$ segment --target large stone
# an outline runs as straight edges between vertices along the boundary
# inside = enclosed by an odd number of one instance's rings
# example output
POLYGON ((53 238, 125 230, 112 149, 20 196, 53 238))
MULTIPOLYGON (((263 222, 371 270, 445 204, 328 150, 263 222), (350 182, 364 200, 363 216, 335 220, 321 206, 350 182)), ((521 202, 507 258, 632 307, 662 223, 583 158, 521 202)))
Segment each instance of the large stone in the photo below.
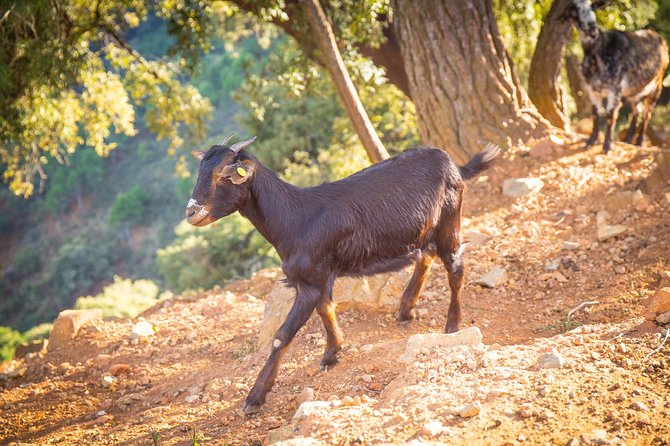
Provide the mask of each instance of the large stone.
POLYGON ((664 149, 657 152, 654 156, 654 160, 656 166, 649 176, 645 181, 645 186, 648 191, 652 191, 657 188, 661 187, 665 187, 670 180, 670 150, 664 149))
POLYGON ((480 285, 490 288, 493 288, 503 283, 507 280, 507 273, 505 269, 497 267, 492 269, 480 278, 476 279, 474 283, 480 285))
POLYGON ((644 204, 644 208, 648 203, 648 201, 640 190, 634 191, 620 191, 613 194, 606 198, 604 205, 608 212, 616 212, 631 206, 645 203, 644 204))
POLYGON ((624 225, 613 225, 603 224, 597 226, 597 232, 598 240, 602 242, 611 238, 616 237, 623 234, 627 232, 628 227, 624 225))
POLYGON ((292 421, 293 422, 302 418, 305 418, 313 414, 324 411, 324 409, 332 406, 331 402, 327 401, 308 401, 302 403, 298 408, 293 416, 292 421))
POLYGON ((546 369, 561 368, 564 364, 564 360, 557 350, 553 349, 551 351, 543 354, 538 358, 537 363, 537 367, 540 369, 546 369))
POLYGON ((400 360, 406 362, 411 362, 417 353, 423 349, 430 349, 436 347, 453 347, 463 345, 479 345, 482 341, 482 334, 478 327, 470 327, 452 334, 434 333, 416 334, 411 336, 408 340, 404 354, 400 356, 400 360))
MULTIPOLYGON (((411 276, 411 270, 407 270, 359 278, 346 277, 337 279, 334 285, 333 298, 338 307, 344 309, 353 307, 360 308, 389 310, 397 308, 400 297, 411 276)), ((262 321, 259 332, 258 346, 261 351, 268 352, 272 343, 274 334, 282 324, 292 305, 297 292, 292 288, 287 287, 283 281, 277 281, 267 297, 262 321)))
POLYGON ((535 193, 542 189, 544 184, 542 180, 538 178, 513 178, 504 180, 502 187, 502 191, 504 195, 515 198, 521 197, 533 193, 535 193))
POLYGON ((658 315, 670 312, 670 287, 666 287, 664 288, 659 288, 654 296, 653 296, 646 301, 644 315, 647 320, 654 320, 658 315))
POLYGON ((48 350, 53 351, 65 345, 75 337, 83 325, 89 322, 94 322, 102 319, 102 309, 88 309, 86 310, 65 310, 60 313, 51 330, 48 345, 48 350))

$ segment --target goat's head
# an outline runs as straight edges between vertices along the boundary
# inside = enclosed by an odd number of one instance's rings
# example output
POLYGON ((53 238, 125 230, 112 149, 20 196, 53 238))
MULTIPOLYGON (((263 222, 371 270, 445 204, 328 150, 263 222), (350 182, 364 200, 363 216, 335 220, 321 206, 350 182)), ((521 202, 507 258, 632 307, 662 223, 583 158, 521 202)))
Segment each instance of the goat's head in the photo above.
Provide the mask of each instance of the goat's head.
POLYGON ((598 35, 599 30, 596 18, 595 11, 607 4, 609 0, 596 0, 592 1, 588 0, 573 0, 567 7, 561 17, 564 20, 569 20, 573 21, 581 32, 588 37, 595 39, 598 35))
POLYGON ((207 151, 193 151, 193 155, 200 159, 199 173, 195 187, 186 208, 186 218, 189 223, 195 226, 204 226, 230 214, 239 209, 248 194, 247 182, 254 174, 255 161, 242 150, 252 143, 256 138, 239 142, 231 146, 226 145, 233 135, 231 136, 213 146, 207 151))

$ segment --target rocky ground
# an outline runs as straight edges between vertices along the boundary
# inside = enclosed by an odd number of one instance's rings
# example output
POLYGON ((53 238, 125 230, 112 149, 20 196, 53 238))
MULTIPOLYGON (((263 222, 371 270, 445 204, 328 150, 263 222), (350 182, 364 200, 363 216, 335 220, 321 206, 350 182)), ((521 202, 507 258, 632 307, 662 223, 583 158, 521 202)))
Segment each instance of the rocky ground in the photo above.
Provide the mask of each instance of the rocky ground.
MULTIPOLYGON (((584 152, 579 145, 557 139, 510 151, 496 167, 469 185, 464 212, 464 232, 468 241, 463 328, 472 327, 446 342, 443 336, 432 346, 427 335, 421 344, 413 335, 440 332, 445 322, 449 296, 444 268, 436 263, 418 308, 418 320, 399 326, 388 298, 383 306, 344 304, 338 315, 347 339, 338 366, 323 373, 318 368, 325 341, 319 317, 313 317, 298 335, 284 359, 277 383, 261 413, 251 416, 240 415, 241 404, 265 359, 258 344, 265 304, 276 299, 278 271, 265 271, 224 288, 172 298, 147 311, 140 320, 95 321, 84 326, 73 340, 52 351, 32 354, 6 365, 0 378, 0 444, 202 445, 213 444, 377 444, 670 444, 670 340, 650 355, 662 343, 667 322, 645 312, 645 302, 663 286, 662 273, 670 268, 670 155, 657 149, 618 145, 605 157, 598 147, 584 152), (132 329, 144 325, 150 330, 132 337, 132 329)), ((398 294, 397 288, 381 288, 386 295, 398 294)))

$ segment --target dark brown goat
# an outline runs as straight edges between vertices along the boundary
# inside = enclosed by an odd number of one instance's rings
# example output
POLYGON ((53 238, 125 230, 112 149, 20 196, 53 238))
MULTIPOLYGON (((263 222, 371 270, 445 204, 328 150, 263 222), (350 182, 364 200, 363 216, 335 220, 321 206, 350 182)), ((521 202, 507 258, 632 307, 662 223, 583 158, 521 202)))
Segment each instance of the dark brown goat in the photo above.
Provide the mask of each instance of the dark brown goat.
POLYGON ((615 30, 601 30, 598 25, 594 11, 609 2, 605 0, 574 0, 565 12, 564 18, 573 20, 576 25, 584 52, 582 71, 587 84, 587 89, 592 105, 594 123, 592 133, 586 143, 587 147, 593 145, 598 138, 601 114, 606 118, 605 140, 603 146, 605 152, 609 151, 622 97, 628 101, 632 110, 632 119, 624 138, 629 144, 635 137, 635 144, 641 145, 651 117, 652 110, 661 93, 664 73, 668 65, 668 46, 658 34, 650 30, 643 30, 635 32, 626 32, 615 30))
POLYGON ((283 324, 275 334, 272 352, 245 401, 244 411, 251 414, 259 409, 275 381, 280 359, 297 332, 316 309, 323 322, 327 336, 327 345, 321 364, 324 369, 337 363, 336 355, 341 348, 342 334, 337 322, 332 296, 333 283, 338 276, 361 276, 397 270, 416 263, 412 278, 402 296, 399 315, 400 321, 413 320, 415 306, 434 256, 440 256, 448 272, 451 297, 445 332, 456 332, 461 318, 459 296, 463 278, 462 250, 460 226, 464 182, 489 167, 500 152, 497 146, 489 146, 462 167, 457 166, 444 151, 432 148, 414 149, 374 165, 342 180, 308 188, 299 188, 285 182, 243 149, 251 143, 252 139, 227 147, 227 139, 204 152, 194 152, 201 160, 198 179, 186 211, 187 220, 194 226, 204 226, 236 211, 250 220, 257 229, 276 249, 282 260, 282 268, 290 285, 296 288, 297 296, 283 324))

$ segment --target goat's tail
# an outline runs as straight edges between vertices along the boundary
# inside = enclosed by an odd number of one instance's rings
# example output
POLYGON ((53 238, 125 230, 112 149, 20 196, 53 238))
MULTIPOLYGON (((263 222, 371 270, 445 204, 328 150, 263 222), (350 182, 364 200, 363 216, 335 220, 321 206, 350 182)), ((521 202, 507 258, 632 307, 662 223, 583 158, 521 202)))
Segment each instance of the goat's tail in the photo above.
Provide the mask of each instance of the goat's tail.
POLYGON ((480 173, 492 166, 496 158, 500 155, 501 151, 500 147, 494 143, 489 143, 482 152, 480 152, 473 156, 471 160, 465 166, 459 166, 460 175, 464 180, 468 180, 476 176, 480 173))

